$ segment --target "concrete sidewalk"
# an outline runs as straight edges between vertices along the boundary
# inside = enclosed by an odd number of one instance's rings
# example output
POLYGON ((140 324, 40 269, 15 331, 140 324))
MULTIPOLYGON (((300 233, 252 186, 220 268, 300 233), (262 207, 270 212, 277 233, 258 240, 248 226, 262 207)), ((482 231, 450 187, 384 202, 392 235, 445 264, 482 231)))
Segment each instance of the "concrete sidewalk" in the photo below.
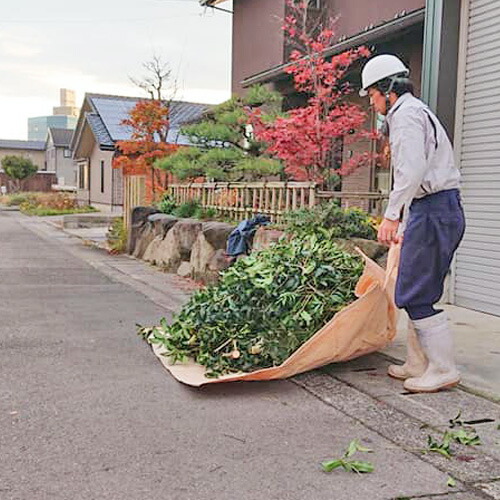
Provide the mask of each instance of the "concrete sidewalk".
MULTIPOLYGON (((467 390, 500 401, 500 317, 498 317, 451 305, 442 305, 448 314, 450 319, 451 327, 455 335, 457 361, 462 375, 462 386, 467 390)), ((394 343, 382 352, 395 360, 404 360, 406 350, 407 316, 401 312, 398 328, 398 335, 394 343)))

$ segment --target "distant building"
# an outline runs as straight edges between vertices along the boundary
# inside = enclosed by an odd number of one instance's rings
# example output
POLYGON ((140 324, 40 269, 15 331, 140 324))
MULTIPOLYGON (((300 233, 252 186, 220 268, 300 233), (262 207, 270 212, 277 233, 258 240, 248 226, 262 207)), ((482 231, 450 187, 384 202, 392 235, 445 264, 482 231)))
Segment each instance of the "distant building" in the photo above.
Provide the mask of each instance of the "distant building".
POLYGON ((67 89, 60 89, 60 105, 53 108, 53 115, 49 116, 43 116, 28 118, 28 140, 33 141, 46 141, 49 128, 68 129, 74 130, 76 127, 79 111, 75 104, 75 95, 74 91, 67 89))
MULTIPOLYGON (((130 117, 129 113, 142 98, 106 95, 87 93, 82 106, 78 124, 72 139, 71 147, 78 171, 78 200, 83 204, 90 204, 102 210, 121 210, 123 203, 123 187, 122 170, 112 168, 112 161, 116 151, 116 141, 131 140, 132 129, 121 122, 130 117)), ((208 109, 209 105, 196 103, 173 101, 170 105, 170 128, 167 140, 169 144, 189 145, 189 139, 180 133, 181 125, 197 119, 208 109)))
POLYGON ((73 130, 69 129, 49 128, 45 148, 45 160, 46 170, 55 173, 57 177, 57 184, 60 189, 72 187, 76 189, 77 183, 77 168, 72 156, 70 148, 71 139, 73 134, 73 130))
POLYGON ((37 166, 39 171, 43 171, 46 170, 45 163, 45 142, 41 141, 8 140, 0 140, 0 165, 2 159, 6 156, 10 155, 21 156, 25 158, 31 159, 33 163, 37 166))

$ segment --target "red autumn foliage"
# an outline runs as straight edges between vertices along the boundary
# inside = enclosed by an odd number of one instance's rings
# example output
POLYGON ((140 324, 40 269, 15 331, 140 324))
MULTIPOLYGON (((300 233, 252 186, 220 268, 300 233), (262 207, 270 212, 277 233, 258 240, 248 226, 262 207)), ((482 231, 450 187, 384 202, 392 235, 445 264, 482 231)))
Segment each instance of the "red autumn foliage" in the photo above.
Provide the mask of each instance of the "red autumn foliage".
MULTIPOLYGON (((309 35, 308 22, 303 22, 306 5, 289 2, 288 7, 291 14, 286 17, 283 29, 286 35, 297 48, 292 51, 285 71, 292 76, 295 90, 307 96, 306 107, 290 110, 285 117, 281 117, 270 123, 266 123, 260 111, 248 112, 257 139, 268 145, 267 152, 285 162, 285 172, 294 180, 322 181, 327 171, 331 170, 331 153, 340 142, 345 146, 352 144, 360 140, 374 138, 373 134, 363 129, 367 119, 367 113, 359 106, 345 99, 354 91, 346 79, 349 70, 355 62, 370 55, 370 51, 364 47, 349 50, 341 54, 326 58, 325 53, 326 49, 334 44, 334 33, 332 29, 318 29, 315 36, 309 35)), ((353 156, 342 164, 336 173, 345 175, 372 160, 373 155, 369 153, 361 153, 353 156)))
POLYGON ((164 171, 159 170, 154 167, 154 160, 176 152, 179 146, 166 143, 170 125, 169 116, 169 107, 167 103, 153 99, 138 101, 134 108, 130 111, 130 117, 122 121, 122 125, 131 127, 132 131, 130 140, 116 142, 117 153, 113 161, 113 167, 122 169, 124 175, 146 175, 147 202, 154 201, 158 196, 162 195, 167 184, 170 180, 164 171))

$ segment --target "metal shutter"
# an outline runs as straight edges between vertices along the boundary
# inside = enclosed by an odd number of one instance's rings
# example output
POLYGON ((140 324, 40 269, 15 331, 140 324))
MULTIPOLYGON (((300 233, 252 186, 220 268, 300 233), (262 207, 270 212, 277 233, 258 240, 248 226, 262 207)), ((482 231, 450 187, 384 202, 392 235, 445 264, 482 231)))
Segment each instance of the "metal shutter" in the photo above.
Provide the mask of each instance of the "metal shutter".
POLYGON ((456 304, 462 306, 500 316, 500 28, 500 0, 469 0, 468 25, 466 36, 466 45, 463 49, 462 80, 458 96, 463 98, 459 111, 457 142, 456 147, 462 174, 462 191, 467 222, 467 231, 456 258, 454 291, 456 304))

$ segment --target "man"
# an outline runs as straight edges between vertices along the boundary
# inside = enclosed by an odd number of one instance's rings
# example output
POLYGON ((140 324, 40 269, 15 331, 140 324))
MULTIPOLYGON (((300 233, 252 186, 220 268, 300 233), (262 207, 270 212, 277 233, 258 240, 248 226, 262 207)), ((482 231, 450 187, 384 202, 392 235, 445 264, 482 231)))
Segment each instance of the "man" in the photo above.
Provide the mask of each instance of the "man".
POLYGON ((454 359, 453 340, 445 311, 433 308, 442 295, 445 278, 449 270, 453 256, 463 236, 465 225, 459 190, 459 171, 455 166, 452 146, 443 127, 437 118, 423 102, 414 97, 408 69, 396 56, 386 54, 377 56, 368 61, 362 72, 362 88, 360 95, 369 95, 371 104, 378 113, 386 116, 385 129, 389 136, 394 175, 394 181, 385 215, 378 232, 379 242, 389 245, 400 241, 400 223, 405 209, 409 209, 402 245, 395 300, 398 307, 406 310, 416 334, 410 329, 408 344, 408 361, 402 366, 391 366, 388 373, 397 378, 405 379, 404 388, 412 392, 433 392, 457 385, 460 379, 454 359))

